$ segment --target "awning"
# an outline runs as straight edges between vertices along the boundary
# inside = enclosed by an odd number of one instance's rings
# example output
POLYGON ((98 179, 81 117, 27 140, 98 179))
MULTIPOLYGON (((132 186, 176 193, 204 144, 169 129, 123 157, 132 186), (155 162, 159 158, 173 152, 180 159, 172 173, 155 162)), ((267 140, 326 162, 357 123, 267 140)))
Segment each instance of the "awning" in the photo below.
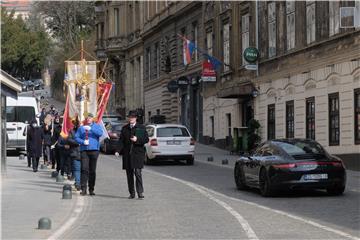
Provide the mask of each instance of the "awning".
POLYGON ((219 98, 248 98, 252 93, 255 88, 254 88, 253 84, 248 82, 249 83, 241 84, 221 89, 218 91, 217 96, 219 98))

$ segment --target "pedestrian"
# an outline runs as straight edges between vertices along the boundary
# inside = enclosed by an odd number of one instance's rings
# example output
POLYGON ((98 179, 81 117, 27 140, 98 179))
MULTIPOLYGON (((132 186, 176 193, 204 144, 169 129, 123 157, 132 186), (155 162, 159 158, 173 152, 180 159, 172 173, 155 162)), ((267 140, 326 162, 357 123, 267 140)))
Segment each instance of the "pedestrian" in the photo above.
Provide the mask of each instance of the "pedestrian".
POLYGON ((29 152, 32 163, 33 171, 36 172, 38 171, 39 158, 42 156, 42 144, 44 139, 43 136, 43 132, 42 128, 39 127, 36 120, 32 120, 30 126, 27 137, 27 141, 29 142, 29 152))
POLYGON ((52 121, 51 134, 51 157, 52 169, 54 169, 56 164, 56 169, 59 173, 61 169, 60 158, 60 153, 59 146, 57 146, 58 140, 60 136, 61 131, 60 118, 59 116, 55 116, 54 120, 52 121))
POLYGON ((26 128, 23 133, 23 136, 26 136, 26 150, 27 160, 27 164, 30 169, 31 166, 31 162, 30 147, 30 141, 28 141, 28 138, 30 129, 30 125, 28 123, 25 128, 26 128))
POLYGON ((70 154, 70 146, 67 140, 69 139, 63 137, 60 135, 58 139, 57 147, 59 152, 59 156, 60 160, 59 167, 60 173, 63 177, 66 173, 67 179, 69 179, 70 181, 71 175, 71 168, 70 163, 71 165, 70 154))
POLYGON ((94 190, 96 178, 96 171, 97 161, 99 154, 100 143, 99 140, 103 133, 101 126, 93 121, 94 114, 89 113, 86 118, 84 125, 79 127, 75 135, 76 141, 80 144, 81 166, 81 195, 87 195, 87 185, 89 186, 89 195, 95 195, 94 190))
POLYGON ((74 127, 72 131, 71 130, 67 139, 67 143, 69 146, 70 150, 70 154, 69 154, 71 162, 72 162, 72 175, 75 180, 75 187, 77 191, 81 191, 81 181, 80 183, 81 175, 81 160, 79 144, 76 142, 75 137, 76 132, 79 126, 77 119, 73 121, 74 127))
POLYGON ((51 159, 51 144, 52 146, 51 137, 51 131, 52 133, 51 122, 52 118, 49 114, 44 118, 42 127, 43 129, 44 137, 43 150, 43 154, 44 164, 48 165, 51 159))
POLYGON ((145 149, 144 145, 149 141, 148 135, 143 125, 137 123, 137 116, 136 111, 130 111, 128 115, 128 123, 122 129, 120 137, 120 152, 123 156, 123 169, 126 170, 128 189, 130 194, 129 199, 135 198, 134 175, 136 179, 136 191, 140 199, 143 199, 144 197, 143 193, 144 191, 141 171, 144 166, 145 149))
POLYGON ((43 124, 44 126, 44 122, 47 115, 46 112, 46 108, 42 108, 42 109, 39 119, 41 127, 43 124))
POLYGON ((58 114, 54 105, 51 105, 50 107, 50 111, 47 113, 53 116, 54 117, 58 115, 58 114))

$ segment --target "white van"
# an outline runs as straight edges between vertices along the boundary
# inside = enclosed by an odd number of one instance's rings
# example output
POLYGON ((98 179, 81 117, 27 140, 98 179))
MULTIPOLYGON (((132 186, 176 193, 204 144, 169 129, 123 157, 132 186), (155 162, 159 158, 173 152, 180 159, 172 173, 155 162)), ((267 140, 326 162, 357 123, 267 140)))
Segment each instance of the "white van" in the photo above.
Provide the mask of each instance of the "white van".
POLYGON ((23 97, 19 96, 18 99, 7 97, 6 102, 6 127, 8 138, 7 149, 26 150, 26 135, 24 134, 26 126, 30 123, 31 120, 35 119, 39 122, 38 117, 39 111, 37 102, 36 98, 32 97, 23 97))

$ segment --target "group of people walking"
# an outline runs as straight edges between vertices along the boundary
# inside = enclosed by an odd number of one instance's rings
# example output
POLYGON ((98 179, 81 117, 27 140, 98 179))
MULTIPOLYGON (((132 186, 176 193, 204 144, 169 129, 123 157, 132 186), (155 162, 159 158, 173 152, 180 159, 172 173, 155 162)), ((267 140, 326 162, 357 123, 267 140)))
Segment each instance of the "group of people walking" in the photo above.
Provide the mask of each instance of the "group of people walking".
MULTIPOLYGON (((68 180, 75 180, 75 188, 79 191, 82 196, 87 195, 87 189, 91 196, 95 195, 94 188, 95 188, 97 161, 99 154, 100 144, 99 140, 103 133, 102 127, 94 121, 94 117, 90 112, 86 118, 82 125, 76 119, 72 122, 74 126, 66 138, 61 136, 61 128, 60 117, 53 105, 48 113, 44 107, 39 118, 40 126, 38 126, 36 119, 32 120, 26 132, 27 136, 27 147, 28 167, 32 167, 34 172, 38 172, 39 159, 43 155, 44 165, 49 165, 59 173, 64 176, 66 173, 68 180)), ((122 129, 120 140, 120 152, 123 156, 123 168, 126 172, 129 194, 129 199, 135 198, 135 191, 140 199, 144 198, 143 191, 144 193, 141 171, 144 165, 145 150, 144 145, 150 140, 144 126, 136 123, 137 115, 135 111, 130 111, 128 118, 128 123, 122 129)))

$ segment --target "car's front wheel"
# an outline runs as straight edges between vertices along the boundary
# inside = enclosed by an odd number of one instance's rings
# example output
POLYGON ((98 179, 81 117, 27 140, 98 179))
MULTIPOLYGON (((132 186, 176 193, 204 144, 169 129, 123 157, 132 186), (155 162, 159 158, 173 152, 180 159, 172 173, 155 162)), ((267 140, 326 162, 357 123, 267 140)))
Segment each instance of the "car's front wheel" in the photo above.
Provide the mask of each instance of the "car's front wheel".
POLYGON ((234 176, 236 185, 238 190, 246 190, 248 187, 245 182, 245 177, 243 169, 243 167, 238 164, 237 163, 234 169, 234 176))
POLYGON ((342 195, 345 189, 345 186, 340 187, 338 186, 334 187, 331 187, 326 189, 328 194, 336 196, 338 195, 342 195))
POLYGON ((265 168, 262 168, 259 175, 259 186, 260 192, 263 197, 267 197, 272 196, 273 192, 272 192, 270 183, 268 177, 267 172, 265 168))
POLYGON ((192 157, 188 159, 186 161, 187 166, 188 165, 194 165, 194 157, 192 157))

